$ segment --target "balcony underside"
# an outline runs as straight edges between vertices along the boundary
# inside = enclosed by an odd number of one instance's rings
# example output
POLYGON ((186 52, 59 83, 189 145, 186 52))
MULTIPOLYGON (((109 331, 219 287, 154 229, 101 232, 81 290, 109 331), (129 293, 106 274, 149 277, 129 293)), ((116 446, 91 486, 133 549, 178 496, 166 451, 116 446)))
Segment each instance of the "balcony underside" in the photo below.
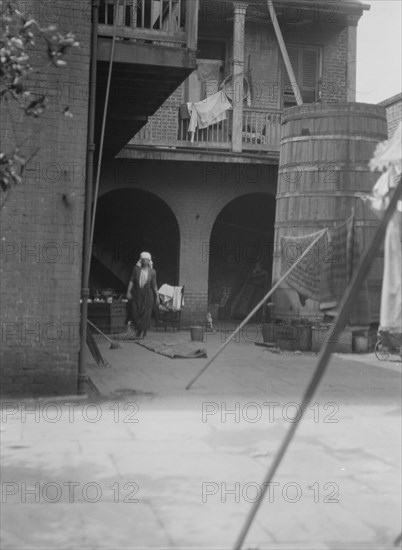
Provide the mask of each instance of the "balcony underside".
MULTIPOLYGON (((119 38, 115 48, 103 152, 105 156, 114 156, 146 124, 148 116, 153 114, 196 67, 195 52, 186 48, 151 44, 129 41, 123 41, 119 38)), ((97 85, 96 106, 96 124, 95 129, 97 146, 99 146, 108 72, 111 53, 111 38, 100 37, 98 41, 97 85)))
POLYGON ((139 146, 128 143, 116 156, 115 158, 136 160, 140 159, 147 160, 195 162, 208 162, 249 164, 251 162, 255 164, 267 164, 278 165, 279 159, 279 151, 268 151, 260 152, 249 150, 245 150, 241 153, 234 153, 229 150, 224 149, 184 147, 167 146, 161 147, 153 146, 139 146))

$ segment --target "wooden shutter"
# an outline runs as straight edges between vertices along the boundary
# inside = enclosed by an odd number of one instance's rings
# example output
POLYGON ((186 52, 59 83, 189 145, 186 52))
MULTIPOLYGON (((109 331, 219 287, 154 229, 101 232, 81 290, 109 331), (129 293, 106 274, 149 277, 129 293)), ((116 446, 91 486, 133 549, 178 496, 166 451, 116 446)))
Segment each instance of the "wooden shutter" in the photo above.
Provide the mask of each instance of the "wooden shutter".
POLYGON ((304 48, 300 50, 299 84, 303 102, 308 103, 315 102, 317 99, 318 77, 319 62, 318 49, 304 48))
MULTIPOLYGON (((284 85, 283 90, 284 102, 285 106, 296 105, 296 100, 294 96, 292 86, 285 66, 283 63, 284 75, 284 85)), ((298 77, 299 69, 299 60, 298 49, 297 47, 289 46, 287 49, 289 58, 294 72, 297 84, 299 85, 299 75, 298 77)))
MULTIPOLYGON (((292 46, 287 46, 288 54, 302 98, 304 103, 309 103, 317 101, 317 95, 319 72, 319 49, 314 47, 292 46)), ((284 74, 283 87, 284 108, 288 107, 292 105, 296 105, 296 102, 285 66, 283 65, 284 74)))

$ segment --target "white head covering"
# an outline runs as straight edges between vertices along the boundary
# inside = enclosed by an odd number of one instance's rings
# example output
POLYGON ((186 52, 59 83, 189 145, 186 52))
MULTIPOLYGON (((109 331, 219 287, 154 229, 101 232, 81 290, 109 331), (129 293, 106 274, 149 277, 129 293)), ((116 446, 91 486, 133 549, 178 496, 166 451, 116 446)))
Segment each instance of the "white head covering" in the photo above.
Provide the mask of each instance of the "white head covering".
POLYGON ((150 267, 153 268, 152 256, 151 255, 149 252, 143 251, 145 252, 141 252, 139 261, 138 261, 136 265, 139 267, 141 267, 141 260, 144 259, 149 260, 150 267))

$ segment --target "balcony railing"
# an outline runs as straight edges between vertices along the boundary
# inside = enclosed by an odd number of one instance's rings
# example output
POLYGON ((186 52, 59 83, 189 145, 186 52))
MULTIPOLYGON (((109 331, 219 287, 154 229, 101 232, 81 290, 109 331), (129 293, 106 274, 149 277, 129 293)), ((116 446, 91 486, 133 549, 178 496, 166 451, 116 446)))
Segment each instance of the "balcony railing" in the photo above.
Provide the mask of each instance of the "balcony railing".
POLYGON ((99 21, 98 32, 100 36, 112 36, 113 32, 115 12, 117 19, 117 34, 119 38, 142 40, 168 46, 186 46, 192 49, 196 48, 196 28, 193 22, 197 20, 196 13, 198 6, 198 0, 101 0, 99 8, 99 21))
MULTIPOLYGON (((212 126, 196 131, 192 142, 191 136, 188 132, 188 120, 179 120, 178 107, 164 105, 149 119, 147 124, 139 131, 129 143, 133 145, 164 147, 177 147, 231 150, 232 142, 232 111, 228 111, 226 119, 212 126)), ((249 151, 279 151, 280 137, 281 111, 246 108, 243 111, 243 130, 242 149, 249 151)))

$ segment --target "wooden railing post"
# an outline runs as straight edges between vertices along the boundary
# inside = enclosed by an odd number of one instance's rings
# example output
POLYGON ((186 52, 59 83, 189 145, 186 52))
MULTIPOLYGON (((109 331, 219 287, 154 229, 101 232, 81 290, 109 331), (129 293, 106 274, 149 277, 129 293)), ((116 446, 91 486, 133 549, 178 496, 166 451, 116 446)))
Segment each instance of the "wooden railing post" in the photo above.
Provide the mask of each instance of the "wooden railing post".
POLYGON ((199 0, 182 0, 186 2, 186 20, 185 25, 187 36, 187 48, 193 50, 197 50, 198 21, 199 0))
POLYGON ((248 4, 243 2, 234 2, 234 18, 233 41, 233 118, 232 141, 232 148, 233 152, 242 152, 243 103, 243 89, 244 67, 244 49, 245 17, 248 4))

